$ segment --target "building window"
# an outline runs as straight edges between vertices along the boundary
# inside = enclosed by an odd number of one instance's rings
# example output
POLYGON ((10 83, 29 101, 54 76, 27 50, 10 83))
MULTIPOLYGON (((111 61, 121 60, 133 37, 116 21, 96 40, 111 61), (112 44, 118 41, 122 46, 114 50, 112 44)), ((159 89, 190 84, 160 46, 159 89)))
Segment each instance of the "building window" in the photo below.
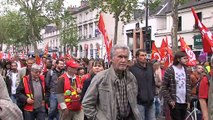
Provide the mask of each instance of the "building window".
POLYGON ((89 24, 89 38, 92 38, 93 30, 93 24, 91 24, 93 23, 89 24))
POLYGON ((87 25, 85 25, 84 28, 84 39, 86 39, 88 34, 87 31, 87 25))
POLYGON ((79 26, 79 37, 82 37, 82 26, 79 26))
MULTIPOLYGON (((202 12, 197 12, 199 13, 196 13, 198 17, 198 18, 202 23, 202 12)), ((198 29, 198 26, 195 22, 195 29, 198 29)))
POLYGON ((79 22, 82 22, 82 14, 80 14, 80 18, 79 22))
POLYGON ((178 17, 178 31, 181 31, 182 29, 182 17, 180 17, 182 16, 178 17))
POLYGON ((90 58, 93 58, 93 44, 90 44, 90 58))

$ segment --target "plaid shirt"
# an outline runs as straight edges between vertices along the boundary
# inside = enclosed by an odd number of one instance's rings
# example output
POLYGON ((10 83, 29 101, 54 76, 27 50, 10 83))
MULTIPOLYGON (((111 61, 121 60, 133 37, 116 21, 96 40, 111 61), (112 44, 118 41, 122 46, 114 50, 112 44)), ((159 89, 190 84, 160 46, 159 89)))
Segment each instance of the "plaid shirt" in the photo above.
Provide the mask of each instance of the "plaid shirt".
POLYGON ((16 104, 15 104, 11 101, 6 100, 2 99, 0 101, 0 111, 1 109, 0 116, 0 120, 23 120, 22 112, 21 111, 16 104))
POLYGON ((118 116, 119 118, 117 119, 123 118, 127 118, 130 112, 130 107, 128 101, 127 93, 126 80, 127 79, 123 78, 121 79, 116 79, 114 83, 115 83, 116 89, 116 97, 118 105, 117 104, 118 116))
MULTIPOLYGON (((176 87, 175 74, 174 70, 172 66, 170 66, 165 72, 163 82, 162 89, 161 93, 166 101, 169 103, 172 101, 175 101, 176 103, 176 87)), ((185 69, 186 77, 186 102, 190 103, 191 90, 190 77, 190 72, 186 69, 188 68, 183 68, 185 69)))

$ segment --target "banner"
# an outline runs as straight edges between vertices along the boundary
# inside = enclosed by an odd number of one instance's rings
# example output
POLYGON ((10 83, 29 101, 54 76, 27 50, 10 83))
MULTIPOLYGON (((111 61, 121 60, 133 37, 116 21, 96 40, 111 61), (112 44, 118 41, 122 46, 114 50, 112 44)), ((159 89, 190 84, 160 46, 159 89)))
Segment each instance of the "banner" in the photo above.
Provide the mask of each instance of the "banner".
POLYGON ((187 53, 188 59, 187 65, 190 66, 195 66, 196 64, 196 57, 194 53, 188 45, 187 45, 182 37, 180 37, 179 42, 180 40, 181 49, 180 47, 181 51, 185 51, 186 55, 187 53))
POLYGON ((100 14, 98 25, 98 27, 102 34, 104 38, 104 44, 105 42, 107 57, 109 63, 110 61, 110 51, 112 47, 112 40, 109 40, 107 32, 105 28, 105 25, 102 14, 100 14))

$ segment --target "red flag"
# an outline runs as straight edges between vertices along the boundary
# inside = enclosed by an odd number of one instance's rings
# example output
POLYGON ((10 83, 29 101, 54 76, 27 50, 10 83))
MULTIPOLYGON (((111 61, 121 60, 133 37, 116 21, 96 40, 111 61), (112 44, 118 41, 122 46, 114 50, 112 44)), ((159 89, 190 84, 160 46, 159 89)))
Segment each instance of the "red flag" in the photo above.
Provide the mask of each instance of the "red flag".
POLYGON ((37 56, 36 54, 35 59, 35 61, 37 65, 40 65, 41 63, 41 59, 38 54, 37 56))
POLYGON ((152 49, 151 60, 155 60, 153 59, 160 61, 161 59, 160 54, 155 44, 155 42, 153 42, 152 45, 152 49))
POLYGON ((11 60, 11 54, 9 50, 8 53, 8 60, 11 60))
POLYGON ((195 12, 194 8, 192 7, 191 9, 194 17, 195 19, 195 24, 197 24, 199 29, 202 36, 203 49, 205 53, 206 52, 210 54, 212 53, 213 41, 213 36, 211 32, 212 31, 207 30, 209 29, 207 28, 206 27, 199 19, 196 13, 195 12))
POLYGON ((171 64, 173 60, 173 56, 171 48, 168 46, 168 41, 166 36, 166 40, 163 39, 161 44, 160 51, 161 58, 164 62, 165 60, 165 68, 166 68, 171 65, 171 64))
POLYGON ((166 56, 167 52, 168 45, 164 39, 163 38, 160 49, 160 54, 162 59, 166 56))
POLYGON ((55 59, 57 58, 57 56, 55 52, 52 53, 52 58, 55 59))
POLYGON ((45 47, 44 55, 47 55, 48 53, 48 42, 45 47))
POLYGON ((0 55, 0 60, 4 59, 3 58, 3 52, 1 50, 0 55))
POLYGON ((109 62, 110 60, 110 52, 112 45, 112 40, 109 40, 107 32, 105 28, 105 26, 102 14, 100 14, 98 25, 98 27, 102 34, 104 38, 104 42, 106 47, 107 57, 109 62))
POLYGON ((195 66, 196 64, 196 57, 194 53, 188 45, 187 45, 182 37, 180 37, 179 42, 180 40, 181 48, 180 47, 181 51, 185 51, 188 57, 188 61, 189 60, 187 64, 189 66, 195 66))

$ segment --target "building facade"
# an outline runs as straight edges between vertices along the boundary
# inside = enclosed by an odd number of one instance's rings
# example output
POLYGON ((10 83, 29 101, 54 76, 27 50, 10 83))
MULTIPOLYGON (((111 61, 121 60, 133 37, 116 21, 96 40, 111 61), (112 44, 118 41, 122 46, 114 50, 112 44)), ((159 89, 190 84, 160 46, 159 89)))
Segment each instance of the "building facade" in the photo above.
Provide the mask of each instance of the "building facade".
MULTIPOLYGON (((91 8, 89 6, 88 1, 81 1, 81 7, 77 8, 78 9, 72 8, 74 9, 72 13, 72 14, 76 19, 77 24, 78 28, 79 41, 77 51, 77 58, 90 58, 88 59, 95 58, 105 58, 106 54, 106 50, 103 37, 98 28, 98 24, 99 16, 100 11, 97 9, 91 10, 91 8)), ((108 34, 109 38, 109 39, 113 40, 114 36, 114 27, 115 25, 113 16, 111 14, 103 13, 102 13, 105 24, 106 30, 108 34)), ((118 32, 118 44, 121 43, 123 43, 124 37, 123 39, 122 26, 123 26, 122 22, 119 22, 118 27, 119 31, 118 32)))
MULTIPOLYGON (((73 7, 73 6, 68 8, 71 12, 73 17, 75 18, 78 29, 78 35, 79 39, 77 47, 75 47, 71 46, 70 51, 69 53, 73 56, 77 58, 89 58, 87 59, 96 58, 105 58, 106 56, 106 50, 103 37, 98 28, 98 24, 99 16, 100 11, 98 9, 92 10, 89 6, 88 1, 84 1, 82 0, 81 2, 81 6, 79 7, 73 7)), ((55 28, 53 28, 55 27, 50 25, 45 28, 45 29, 42 35, 43 42, 39 43, 38 44, 38 48, 42 48, 43 50, 45 49, 45 45, 48 43, 50 49, 57 49, 58 52, 64 53, 64 46, 62 46, 62 41, 60 37, 60 31, 55 28)), ((108 33, 109 39, 113 40, 114 36, 114 27, 115 25, 113 16, 111 14, 103 13, 103 18, 104 20, 107 33, 108 33)), ((118 39, 117 43, 119 44, 123 44, 124 43, 123 32, 123 23, 119 21, 118 28, 118 39)), ((68 49, 70 48, 65 48, 68 49)))
MULTIPOLYGON (((180 36, 184 38, 185 42, 195 51, 202 51, 202 39, 199 30, 197 26, 195 26, 195 22, 194 17, 191 11, 191 7, 194 7, 196 11, 198 16, 203 23, 207 28, 212 31, 213 29, 213 21, 212 23, 213 15, 213 0, 195 1, 193 0, 193 2, 190 2, 179 7, 178 12, 179 16, 178 31, 178 37, 180 36)), ((171 0, 164 0, 160 6, 154 14, 150 14, 148 18, 148 28, 150 36, 150 40, 154 40, 157 47, 159 48, 161 44, 163 37, 165 40, 166 36, 167 36, 169 44, 172 48, 171 34, 171 30, 173 26, 173 21, 171 15, 171 0)), ((145 48, 145 39, 144 41, 145 27, 146 22, 145 19, 145 14, 143 18, 144 19, 134 20, 124 26, 124 34, 125 42, 131 49, 133 54, 133 56, 137 48, 145 48)))
MULTIPOLYGON (((183 37, 186 43, 187 44, 195 51, 202 51, 202 38, 200 32, 198 28, 195 24, 195 20, 191 10, 191 7, 195 7, 194 8, 198 16, 201 21, 208 29, 212 31, 213 29, 213 21, 212 23, 213 15, 213 1, 211 0, 203 0, 201 1, 191 2, 179 7, 178 12, 178 21, 179 19, 178 26, 178 38, 179 36, 183 37)), ((170 41, 169 40, 170 44, 172 44, 171 37, 171 30, 173 26, 172 25, 173 23, 171 15, 171 10, 170 10, 166 12, 166 17, 164 20, 166 24, 164 25, 166 26, 165 29, 163 29, 157 30, 155 34, 154 33, 155 39, 157 41, 161 41, 164 36, 168 36, 170 41)), ((160 43, 156 42, 157 44, 158 48, 160 45, 160 43)))

